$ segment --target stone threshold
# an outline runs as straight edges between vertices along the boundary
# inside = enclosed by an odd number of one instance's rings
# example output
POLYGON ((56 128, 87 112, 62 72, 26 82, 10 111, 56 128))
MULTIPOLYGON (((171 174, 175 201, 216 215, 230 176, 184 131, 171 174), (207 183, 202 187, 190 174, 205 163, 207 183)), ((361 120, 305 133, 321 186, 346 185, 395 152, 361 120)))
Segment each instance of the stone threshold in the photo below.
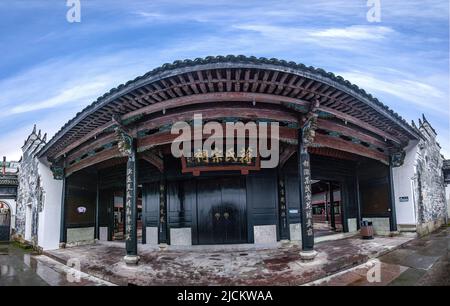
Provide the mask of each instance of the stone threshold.
MULTIPOLYGON (((158 245, 144 244, 138 243, 138 251, 170 251, 197 252, 219 252, 224 251, 231 252, 235 251, 237 252, 251 250, 276 249, 282 247, 289 246, 297 243, 293 242, 287 244, 284 242, 280 241, 275 243, 259 244, 253 244, 249 243, 245 244, 228 244, 206 245, 186 245, 188 246, 162 244, 158 245)), ((119 241, 97 241, 96 244, 99 244, 109 246, 123 247, 125 250, 125 242, 119 241)))
POLYGON ((354 231, 356 232, 340 233, 339 233, 317 237, 314 240, 315 243, 319 243, 328 241, 332 241, 344 239, 351 237, 353 237, 359 235, 359 231, 354 231))
MULTIPOLYGON (((275 249, 283 247, 289 247, 293 245, 301 246, 301 241, 293 240, 282 240, 275 243, 266 243, 254 244, 250 243, 234 244, 197 245, 188 245, 184 246, 180 245, 169 245, 165 244, 155 245, 138 243, 138 250, 149 251, 163 251, 167 250, 174 251, 186 251, 199 252, 210 251, 214 252, 227 251, 238 251, 270 249, 275 249)), ((338 233, 314 238, 314 243, 344 239, 358 235, 359 231, 344 233, 338 233)), ((125 250, 125 242, 121 241, 104 241, 96 240, 94 244, 100 244, 110 246, 123 247, 125 250)))

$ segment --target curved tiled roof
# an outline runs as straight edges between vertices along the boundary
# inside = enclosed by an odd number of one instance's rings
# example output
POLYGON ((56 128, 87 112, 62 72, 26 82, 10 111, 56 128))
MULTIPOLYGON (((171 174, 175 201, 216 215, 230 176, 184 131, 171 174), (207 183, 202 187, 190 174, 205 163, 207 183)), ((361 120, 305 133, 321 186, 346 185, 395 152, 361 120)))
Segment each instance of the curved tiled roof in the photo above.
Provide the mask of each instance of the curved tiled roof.
POLYGON ((450 172, 450 159, 448 160, 444 160, 443 165, 444 170, 449 170, 450 172))
POLYGON ((177 69, 210 64, 233 63, 264 65, 276 66, 303 72, 318 77, 326 78, 334 82, 363 97, 374 106, 382 110, 409 134, 414 138, 420 137, 417 131, 409 123, 398 114, 363 89, 339 76, 321 69, 299 63, 271 58, 258 57, 239 55, 240 56, 228 55, 226 56, 210 56, 203 58, 197 58, 193 60, 188 59, 184 60, 178 60, 172 63, 167 63, 150 71, 145 74, 118 86, 101 96, 95 101, 76 114, 75 117, 68 121, 52 138, 42 149, 40 153, 41 156, 52 146, 69 130, 76 125, 79 121, 83 119, 83 115, 93 110, 104 101, 121 92, 125 92, 138 86, 140 82, 152 77, 177 69))
POLYGON ((18 180, 17 175, 4 175, 6 176, 0 175, 0 185, 7 186, 17 186, 18 184, 18 180))

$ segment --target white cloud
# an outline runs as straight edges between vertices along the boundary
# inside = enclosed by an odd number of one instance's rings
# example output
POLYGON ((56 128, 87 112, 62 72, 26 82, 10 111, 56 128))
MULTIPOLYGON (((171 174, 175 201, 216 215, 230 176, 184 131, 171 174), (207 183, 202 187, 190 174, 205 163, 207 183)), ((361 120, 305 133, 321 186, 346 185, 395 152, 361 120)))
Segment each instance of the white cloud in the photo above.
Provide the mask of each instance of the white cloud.
POLYGON ((105 92, 145 71, 140 65, 145 64, 145 60, 139 60, 144 57, 141 51, 131 50, 127 52, 117 52, 101 56, 95 55, 77 58, 71 57, 61 57, 40 64, 6 79, 0 80, 0 104, 4 111, 0 113, 0 117, 15 115, 46 109, 73 106, 81 108, 89 104, 105 92))
POLYGON ((99 94, 100 90, 104 90, 112 81, 98 76, 97 80, 93 79, 93 80, 66 88, 61 89, 61 92, 56 95, 42 101, 20 104, 11 108, 10 110, 3 113, 4 115, 13 114, 17 114, 39 110, 51 108, 71 103, 83 104, 93 99, 97 95, 99 94))
POLYGON ((357 40, 379 40, 384 39, 390 34, 394 33, 394 30, 388 27, 382 26, 349 26, 351 27, 339 28, 330 28, 322 30, 313 30, 309 32, 309 35, 313 37, 324 38, 342 39, 357 40))
POLYGON ((347 72, 341 72, 339 74, 353 83, 366 90, 375 93, 386 93, 392 96, 399 98, 407 103, 411 103, 422 109, 427 109, 434 112, 441 112, 448 107, 448 96, 445 92, 434 86, 414 79, 394 78, 391 76, 376 75, 376 76, 369 73, 357 71, 351 71, 347 72))
POLYGON ((21 156, 21 148, 24 144, 25 138, 31 132, 33 128, 33 124, 31 124, 26 126, 18 128, 12 132, 8 133, 0 133, 0 152, 1 156, 6 156, 8 160, 13 160, 18 161, 21 156))
POLYGON ((233 26, 235 29, 249 31, 257 32, 270 42, 282 47, 291 46, 298 46, 299 43, 311 45, 318 47, 344 50, 363 53, 374 44, 386 39, 390 35, 395 34, 394 30, 388 27, 374 26, 367 26, 359 25, 347 27, 334 27, 318 29, 314 28, 283 26, 267 24, 238 24, 233 26))
POLYGON ((450 158, 450 122, 449 79, 448 75, 443 74, 427 75, 414 75, 394 69, 388 68, 379 68, 373 74, 359 71, 352 71, 337 73, 353 83, 370 92, 381 99, 383 103, 387 104, 396 111, 403 110, 399 113, 402 117, 417 121, 421 114, 424 114, 438 133, 437 138, 442 147, 441 153, 447 158, 450 158))
MULTIPOLYGON (((21 143, 32 128, 32 124, 16 133, 2 121, 35 122, 51 135, 77 112, 110 89, 164 63, 179 59, 199 57, 220 54, 243 54, 277 58, 302 62, 336 72, 344 70, 341 75, 378 96, 388 95, 394 98, 390 104, 394 109, 403 108, 402 102, 411 103, 415 118, 419 109, 428 110, 439 117, 443 138, 448 134, 448 127, 441 122, 448 122, 448 84, 448 70, 444 71, 441 59, 447 56, 448 50, 427 44, 447 39, 432 31, 426 36, 422 35, 430 28, 416 26, 416 21, 428 25, 438 26, 442 20, 448 21, 448 0, 438 1, 413 0, 409 1, 382 1, 382 24, 366 24, 366 1, 357 0, 277 1, 242 1, 231 4, 226 0, 207 2, 196 0, 177 1, 173 0, 151 1, 136 0, 125 4, 120 1, 110 1, 107 6, 96 2, 87 2, 85 10, 97 16, 79 26, 38 35, 32 39, 47 43, 59 42, 63 39, 85 39, 88 43, 92 35, 99 37, 99 33, 112 33, 120 29, 117 35, 104 35, 105 43, 102 47, 82 45, 73 52, 90 55, 82 57, 54 57, 50 62, 35 63, 35 67, 0 80, 0 104, 2 108, 0 124, 0 152, 10 152, 11 146, 16 144, 8 139, 19 139, 21 143), (145 31, 138 42, 128 41, 123 29, 133 33, 145 31), (163 36, 159 36, 161 28, 152 28, 153 24, 168 23, 163 36), (129 44, 139 47, 121 52, 116 48, 128 48, 129 44), (104 22, 101 16, 108 16, 118 22, 104 22), (45 112, 39 110, 48 110, 48 117, 31 117, 45 112), (390 67, 382 72, 380 66, 390 67), (104 15, 97 14, 96 8, 104 15)), ((450 148, 449 142, 444 139, 443 144, 450 148)), ((12 3, 21 9, 24 4, 12 3)), ((48 5, 41 1, 42 8, 48 5)))

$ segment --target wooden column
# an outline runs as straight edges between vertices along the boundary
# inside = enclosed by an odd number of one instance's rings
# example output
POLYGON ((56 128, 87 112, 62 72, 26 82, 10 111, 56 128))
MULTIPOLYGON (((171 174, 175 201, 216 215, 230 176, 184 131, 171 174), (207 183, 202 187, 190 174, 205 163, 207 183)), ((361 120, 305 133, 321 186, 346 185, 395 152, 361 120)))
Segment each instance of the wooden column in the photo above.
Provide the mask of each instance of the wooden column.
MULTIPOLYGON (((357 210, 357 229, 360 229, 362 219, 361 206, 360 193, 359 174, 359 169, 357 168, 355 172, 355 187, 357 210)), ((359 166, 360 165, 356 166, 359 167, 359 166)))
POLYGON ((298 164, 300 197, 301 215, 302 239, 302 258, 307 259, 313 259, 316 254, 314 250, 314 234, 313 229, 312 206, 311 178, 310 161, 310 157, 304 142, 304 130, 299 128, 299 135, 298 140, 299 146, 298 153, 298 164))
POLYGON ((395 162, 393 157, 390 158, 389 169, 388 177, 389 187, 389 204, 390 216, 389 214, 390 231, 394 232, 397 231, 396 211, 395 208, 395 195, 394 191, 393 174, 393 169, 395 162))
POLYGON ((61 211, 60 230, 60 247, 65 247, 66 239, 66 216, 65 212, 66 194, 66 178, 65 175, 62 179, 62 187, 61 206, 61 211))
POLYGON ((122 155, 128 157, 126 171, 126 190, 125 213, 125 232, 126 254, 124 261, 128 264, 137 264, 139 260, 139 257, 137 253, 137 161, 136 142, 130 134, 126 132, 125 128, 116 121, 119 126, 115 129, 118 142, 118 148, 122 155))
POLYGON ((278 188, 279 210, 279 221, 280 239, 282 240, 286 239, 290 239, 290 233, 288 215, 288 210, 286 198, 286 190, 284 177, 280 174, 278 176, 278 188))
POLYGON ((134 140, 131 147, 131 153, 128 157, 126 173, 126 192, 125 215, 125 221, 126 231, 125 235, 126 241, 126 254, 125 259, 126 263, 136 264, 138 262, 137 249, 137 178, 137 171, 136 148, 134 140))
POLYGON ((100 239, 99 234, 99 177, 98 172, 97 170, 96 189, 96 199, 95 218, 95 231, 94 235, 95 239, 100 239))
POLYGON ((169 243, 168 239, 167 216, 167 193, 166 195, 167 189, 167 185, 165 180, 164 178, 161 182, 160 180, 159 189, 160 201, 159 210, 159 214, 158 237, 158 241, 160 245, 163 245, 169 243))
POLYGON ((327 184, 329 184, 329 190, 330 208, 330 214, 331 226, 333 230, 336 230, 335 216, 334 209, 334 200, 333 187, 331 182, 327 184))
POLYGON ((299 121, 303 123, 298 130, 298 165, 299 187, 301 214, 302 240, 302 250, 300 255, 303 260, 313 260, 318 253, 314 250, 314 235, 313 224, 312 201, 311 174, 310 157, 308 151, 308 147, 314 143, 315 131, 317 127, 318 109, 320 102, 317 100, 310 105, 309 112, 299 121))

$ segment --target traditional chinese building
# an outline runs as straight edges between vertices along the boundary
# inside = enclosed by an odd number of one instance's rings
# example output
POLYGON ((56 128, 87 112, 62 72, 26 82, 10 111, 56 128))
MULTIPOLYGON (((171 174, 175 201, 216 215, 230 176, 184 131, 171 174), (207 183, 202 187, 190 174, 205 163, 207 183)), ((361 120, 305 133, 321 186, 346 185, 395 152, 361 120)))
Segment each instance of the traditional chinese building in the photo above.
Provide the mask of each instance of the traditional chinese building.
MULTIPOLYGON (((196 245, 250 243, 267 245, 284 239, 301 243, 304 257, 313 256, 315 236, 338 232, 357 232, 362 219, 372 220, 376 233, 388 235, 402 230, 423 232, 424 227, 430 230, 444 222, 446 211, 444 191, 443 160, 434 130, 424 117, 418 127, 410 124, 371 95, 339 76, 300 64, 272 59, 238 56, 218 56, 166 64, 111 90, 80 112, 57 132, 49 142, 34 131, 25 144, 21 176, 19 193, 22 217, 17 222, 20 233, 45 249, 104 240, 126 241, 126 262, 136 262, 137 244, 196 245), (195 127, 195 114, 201 114, 204 122, 218 122, 223 125, 233 122, 278 123, 278 134, 269 133, 270 146, 279 144, 279 163, 273 168, 263 168, 261 152, 231 150, 219 156, 206 152, 190 157, 175 157, 170 147, 178 136, 170 132, 175 122, 183 121, 195 127), (318 198, 322 198, 320 211, 315 207, 318 198), (27 221, 31 222, 27 237, 27 221)), ((250 139, 254 136, 246 134, 240 136, 233 133, 222 137, 250 139)))
POLYGON ((17 195, 19 163, 12 161, 7 161, 5 156, 0 163, 0 233, 0 241, 9 241, 11 234, 14 230, 15 226, 16 204, 17 195))
POLYGON ((446 160, 445 159, 443 168, 444 174, 444 178, 446 186, 446 191, 447 207, 448 219, 450 219, 450 160, 446 160))

